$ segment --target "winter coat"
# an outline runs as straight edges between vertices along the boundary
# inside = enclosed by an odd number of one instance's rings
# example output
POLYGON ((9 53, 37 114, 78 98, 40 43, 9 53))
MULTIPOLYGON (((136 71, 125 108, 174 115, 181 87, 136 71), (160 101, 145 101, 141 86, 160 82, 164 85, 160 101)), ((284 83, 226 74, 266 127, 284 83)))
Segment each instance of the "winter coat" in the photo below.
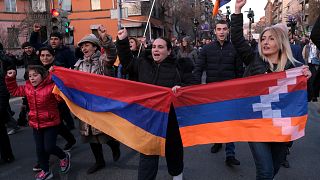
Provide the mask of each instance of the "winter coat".
POLYGON ((117 55, 117 50, 115 45, 112 40, 112 37, 109 35, 108 35, 103 39, 99 38, 100 42, 102 48, 101 51, 103 57, 106 61, 107 62, 107 66, 113 66, 114 62, 116 61, 117 55))
POLYGON ((14 59, 7 55, 6 55, 4 49, 3 51, 3 46, 0 42, 0 117, 0 123, 6 123, 9 119, 8 106, 9 108, 9 101, 10 95, 7 89, 5 82, 5 75, 7 71, 7 70, 14 69, 16 68, 15 64, 14 59))
POLYGON ((196 49, 193 49, 192 45, 190 48, 192 48, 191 52, 188 53, 188 52, 182 50, 184 49, 180 48, 177 55, 177 57, 178 59, 183 58, 190 58, 188 59, 192 60, 193 64, 195 65, 198 58, 198 54, 196 49))
MULTIPOLYGON (((253 52, 249 44, 245 39, 243 33, 243 14, 234 14, 232 15, 231 28, 231 39, 234 46, 244 63, 247 66, 243 77, 261 74, 264 74, 270 71, 270 67, 269 63, 263 60, 260 56, 258 52, 253 52)), ((294 68, 296 66, 301 66, 302 64, 298 62, 297 61, 294 65, 288 60, 286 65, 285 68, 286 69, 294 68)))
POLYGON ((184 58, 180 59, 177 59, 171 56, 168 57, 160 63, 158 64, 155 62, 150 54, 145 53, 145 56, 138 59, 134 58, 130 50, 129 41, 127 37, 126 39, 122 40, 117 40, 117 46, 119 58, 121 63, 126 70, 130 74, 128 75, 136 77, 139 82, 161 86, 170 88, 176 85, 185 86, 191 84, 193 65, 192 60, 184 58))
MULTIPOLYGON (((109 56, 101 56, 101 55, 100 51, 96 51, 90 58, 86 58, 78 60, 75 65, 75 70, 96 74, 105 75, 114 77, 115 76, 115 72, 113 68, 113 66, 109 66, 109 64, 113 64, 114 60, 106 58, 109 56)), ((79 122, 80 133, 81 135, 88 136, 90 135, 89 131, 91 127, 92 136, 93 135, 103 134, 104 133, 99 130, 82 121, 79 122)))
POLYGON ((8 119, 8 114, 9 116, 7 109, 9 105, 9 98, 10 96, 5 84, 4 75, 1 69, 0 70, 0 115, 1 113, 0 123, 6 123, 8 119))
POLYGON ((317 47, 320 51, 320 15, 319 15, 316 22, 313 27, 310 37, 312 41, 317 47))
POLYGON ((243 73, 243 64, 234 47, 230 41, 225 41, 222 46, 218 41, 214 41, 209 44, 204 46, 200 52, 196 64, 193 75, 193 84, 201 84, 201 78, 203 71, 206 71, 206 83, 216 82, 233 79, 237 78, 242 77, 243 73))
POLYGON ((32 86, 29 80, 26 81, 26 85, 18 86, 15 78, 11 78, 7 76, 5 80, 9 91, 13 96, 26 96, 30 110, 28 117, 30 127, 38 129, 55 126, 59 125, 61 123, 60 118, 58 107, 58 101, 56 96, 52 92, 54 85, 53 81, 51 80, 51 76, 49 75, 36 87, 32 86))
POLYGON ((30 55, 28 55, 24 52, 21 58, 19 59, 18 60, 18 64, 17 64, 18 66, 23 65, 25 65, 23 66, 27 69, 29 65, 42 65, 41 61, 40 61, 39 57, 36 53, 35 51, 30 55))
MULTIPOLYGON (((42 65, 41 60, 40 62, 39 56, 35 53, 37 52, 34 52, 30 55, 28 55, 24 52, 21 58, 19 59, 18 60, 17 66, 24 65, 25 69, 26 71, 28 67, 30 65, 42 65)), ((25 70, 24 79, 27 80, 28 78, 27 70, 26 72, 25 70)))
POLYGON ((65 46, 61 46, 59 47, 54 49, 55 56, 54 59, 54 65, 59 66, 61 66, 67 68, 73 68, 76 61, 74 52, 71 51, 71 49, 65 46))

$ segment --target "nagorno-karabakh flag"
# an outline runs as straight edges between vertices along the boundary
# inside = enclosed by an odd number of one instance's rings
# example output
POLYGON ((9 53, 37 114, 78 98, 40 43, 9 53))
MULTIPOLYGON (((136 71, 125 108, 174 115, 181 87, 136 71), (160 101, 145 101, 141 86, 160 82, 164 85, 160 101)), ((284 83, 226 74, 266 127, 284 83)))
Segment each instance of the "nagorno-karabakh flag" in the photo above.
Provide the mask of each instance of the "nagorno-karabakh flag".
POLYGON ((183 143, 185 147, 201 144, 233 142, 241 141, 258 142, 285 142, 295 140, 303 136, 307 118, 307 79, 301 74, 302 68, 296 68, 281 72, 255 76, 222 82, 183 88, 179 91, 174 104, 180 128, 183 143))
POLYGON ((72 112, 81 120, 111 136, 128 146, 138 151, 148 155, 160 155, 164 156, 165 152, 165 141, 168 116, 172 95, 171 89, 130 81, 72 70, 59 67, 55 67, 53 73, 52 77, 57 86, 54 90, 54 93, 59 94, 65 101, 72 112))

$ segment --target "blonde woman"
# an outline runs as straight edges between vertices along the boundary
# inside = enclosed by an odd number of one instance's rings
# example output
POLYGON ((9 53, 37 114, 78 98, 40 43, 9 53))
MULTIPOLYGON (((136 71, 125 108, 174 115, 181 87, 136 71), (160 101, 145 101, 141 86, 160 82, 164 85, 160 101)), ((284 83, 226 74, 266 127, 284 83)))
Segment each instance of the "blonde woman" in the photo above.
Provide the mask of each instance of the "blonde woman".
MULTIPOLYGON (((232 15, 231 28, 231 39, 234 46, 237 50, 243 61, 246 66, 246 70, 244 76, 249 76, 282 71, 303 65, 293 58, 287 34, 278 27, 268 27, 261 33, 258 44, 258 52, 253 52, 243 36, 243 15, 241 12, 242 7, 246 4, 246 0, 236 0, 235 9, 235 14, 232 15)), ((286 155, 286 142, 248 142, 256 165, 256 179, 272 180, 277 173, 286 155)), ((305 76, 309 78, 312 75, 307 66, 302 70, 305 76)))

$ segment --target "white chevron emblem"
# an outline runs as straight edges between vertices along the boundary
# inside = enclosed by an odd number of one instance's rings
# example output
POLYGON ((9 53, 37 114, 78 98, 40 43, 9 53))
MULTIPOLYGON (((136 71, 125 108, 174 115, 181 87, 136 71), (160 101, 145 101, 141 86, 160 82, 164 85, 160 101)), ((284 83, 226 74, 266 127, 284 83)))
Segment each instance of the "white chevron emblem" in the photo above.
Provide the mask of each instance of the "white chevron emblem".
MULTIPOLYGON (((279 109, 272 109, 272 103, 275 102, 280 102, 279 95, 283 93, 288 93, 288 87, 289 85, 293 85, 297 83, 296 74, 298 73, 295 71, 286 71, 286 73, 287 77, 283 79, 279 79, 277 82, 277 86, 275 86, 269 87, 269 94, 260 96, 260 99, 261 103, 256 103, 252 105, 254 113, 255 112, 261 111, 262 113, 262 117, 265 118, 272 118, 273 120, 273 125, 277 127, 280 127, 282 131, 282 135, 291 135, 291 139, 296 139, 301 137, 304 136, 304 130, 299 130, 299 126, 292 126, 292 119, 290 118, 283 118, 281 114, 281 110, 279 109)), ((301 68, 300 71, 301 73, 301 68)))

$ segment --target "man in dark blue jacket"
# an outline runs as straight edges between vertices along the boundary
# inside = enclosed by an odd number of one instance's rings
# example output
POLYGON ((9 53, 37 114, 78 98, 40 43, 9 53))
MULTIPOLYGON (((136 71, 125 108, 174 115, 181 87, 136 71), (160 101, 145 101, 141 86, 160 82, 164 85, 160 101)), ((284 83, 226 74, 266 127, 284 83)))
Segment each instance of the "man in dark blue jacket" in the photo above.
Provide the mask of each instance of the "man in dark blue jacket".
MULTIPOLYGON (((203 72, 206 71, 206 83, 217 82, 238 78, 242 77, 243 73, 243 67, 242 62, 239 58, 236 51, 231 43, 227 38, 229 33, 228 23, 222 20, 216 23, 215 32, 217 40, 210 43, 204 46, 200 52, 193 74, 193 84, 200 84, 201 82, 203 72)), ((225 151, 226 151, 226 164, 230 166, 235 165, 240 165, 240 161, 235 158, 235 148, 234 143, 227 143, 225 151)), ((222 144, 216 143, 211 149, 211 153, 216 153, 222 148, 222 144)))

